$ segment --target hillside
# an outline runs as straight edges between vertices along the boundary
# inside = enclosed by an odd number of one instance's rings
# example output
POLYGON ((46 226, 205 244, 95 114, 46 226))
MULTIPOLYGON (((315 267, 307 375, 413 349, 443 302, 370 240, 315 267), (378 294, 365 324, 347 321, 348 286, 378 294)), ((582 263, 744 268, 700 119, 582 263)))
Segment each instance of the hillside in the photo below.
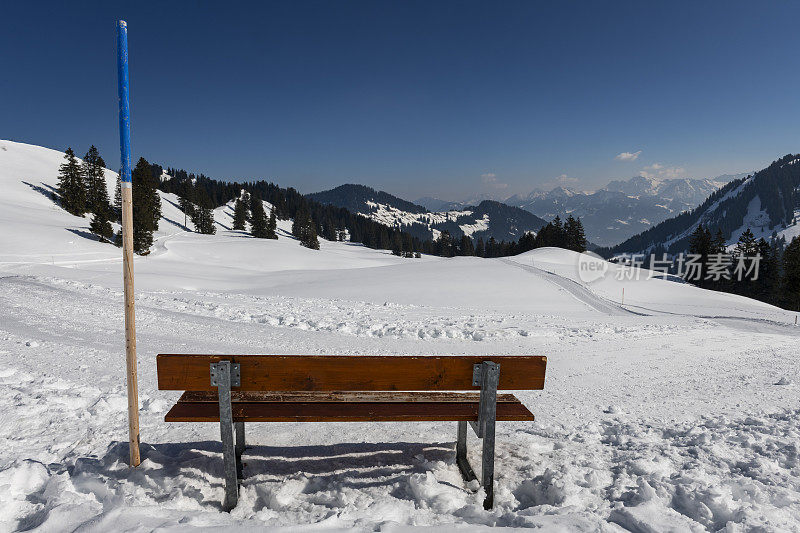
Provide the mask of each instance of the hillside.
POLYGON ((386 205, 398 210, 416 214, 428 212, 424 207, 417 205, 385 192, 376 190, 365 185, 351 184, 345 184, 330 190, 313 193, 305 196, 324 204, 330 204, 345 208, 353 212, 361 213, 368 202, 386 205))
POLYGON ((751 229, 757 238, 764 237, 768 240, 772 235, 785 237, 787 241, 800 234, 797 220, 800 213, 800 165, 796 164, 800 157, 790 154, 774 162, 766 168, 747 177, 736 179, 709 196, 704 202, 694 209, 667 220, 610 248, 608 254, 646 252, 657 247, 675 253, 688 249, 688 237, 700 223, 709 227, 714 234, 719 229, 728 244, 734 243, 747 228, 751 229))
MULTIPOLYGON (((577 263, 587 257, 559 248, 542 248, 510 258, 488 259, 473 257, 404 259, 354 243, 322 240, 319 252, 303 248, 283 230, 278 240, 260 240, 229 228, 230 204, 216 210, 217 234, 203 235, 185 231, 172 194, 161 194, 164 214, 152 254, 134 258, 142 463, 136 470, 128 470, 121 251, 88 235, 88 219, 65 214, 50 198, 62 152, 0 140, 0 346, 0 399, 6 414, 0 432, 0 531, 297 530, 298 523, 310 530, 485 531, 496 526, 554 531, 616 531, 793 530, 800 521, 800 477, 796 468, 800 391, 795 383, 800 334, 794 313, 745 298, 656 279, 624 279, 619 266, 599 261, 607 276, 591 284, 581 281, 577 263), (536 414, 536 422, 501 422, 497 426, 496 508, 485 512, 481 494, 463 482, 454 463, 454 423, 248 423, 240 503, 230 514, 220 512, 222 477, 218 424, 164 423, 164 415, 181 393, 157 390, 156 353, 407 355, 547 355, 546 389, 515 393, 536 414)), ((481 447, 469 436, 470 460, 479 465, 481 447)))
POLYGON ((308 198, 324 203, 346 208, 355 213, 359 213, 389 227, 398 227, 421 240, 436 239, 442 231, 447 231, 456 238, 466 235, 476 240, 493 238, 498 241, 509 241, 518 240, 525 232, 535 232, 547 223, 544 220, 524 210, 495 201, 485 200, 474 206, 466 206, 457 210, 437 212, 429 212, 423 207, 401 199, 390 194, 361 185, 343 185, 334 189, 307 195, 308 198))

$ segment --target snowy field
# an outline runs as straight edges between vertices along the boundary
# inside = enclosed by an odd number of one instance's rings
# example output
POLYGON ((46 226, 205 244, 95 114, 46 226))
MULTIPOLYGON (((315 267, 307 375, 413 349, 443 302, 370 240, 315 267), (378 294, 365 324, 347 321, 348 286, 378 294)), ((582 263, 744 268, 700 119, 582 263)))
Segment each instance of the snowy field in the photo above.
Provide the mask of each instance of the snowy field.
MULTIPOLYGON (((230 205, 217 210, 218 235, 204 236, 185 231, 176 198, 163 194, 164 217, 152 255, 135 259, 143 463, 135 470, 128 469, 120 249, 91 239, 87 219, 74 217, 56 207, 46 194, 55 186, 61 152, 0 140, 0 406, 0 531, 187 531, 197 529, 304 531, 366 530, 481 531, 491 526, 549 531, 800 531, 799 384, 800 331, 793 314, 755 301, 662 280, 615 280, 615 264, 604 279, 587 285, 578 278, 576 253, 546 248, 506 259, 453 258, 402 259, 357 245, 322 241, 319 252, 302 248, 282 230, 279 241, 260 241, 230 230, 230 205), (495 509, 483 511, 482 495, 466 488, 454 463, 455 423, 250 424, 240 505, 229 514, 220 511, 223 489, 218 424, 166 424, 162 417, 180 394, 156 391, 155 355, 160 352, 392 355, 509 354, 548 356, 546 390, 516 393, 537 417, 536 423, 498 423, 495 509)), ((470 434, 471 462, 479 464, 477 440, 470 434)), ((107 173, 110 193, 115 175, 107 173)))

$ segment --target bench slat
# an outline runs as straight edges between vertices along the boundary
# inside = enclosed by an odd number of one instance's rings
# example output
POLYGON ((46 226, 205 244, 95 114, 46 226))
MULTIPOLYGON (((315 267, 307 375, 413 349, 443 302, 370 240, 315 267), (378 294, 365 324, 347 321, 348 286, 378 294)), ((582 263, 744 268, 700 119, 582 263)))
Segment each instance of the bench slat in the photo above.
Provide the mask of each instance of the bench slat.
POLYGON ((158 386, 160 390, 180 390, 203 391, 216 390, 210 383, 209 363, 228 360, 241 365, 241 387, 234 390, 256 391, 451 391, 480 389, 472 384, 473 365, 488 360, 501 364, 499 390, 540 390, 544 388, 546 356, 362 356, 254 355, 158 354, 157 360, 158 386))
MULTIPOLYGON (((384 403, 372 402, 240 402, 232 404, 234 421, 251 422, 378 422, 401 421, 475 421, 478 416, 478 403, 456 402, 388 402, 384 403)), ((172 407, 165 417, 165 422, 219 422, 219 405, 211 402, 180 402, 172 407)), ((497 403, 497 421, 534 421, 534 415, 521 403, 497 403)))
MULTIPOLYGON (((270 392, 248 391, 234 391, 230 394, 233 402, 380 402, 384 403, 391 402, 405 403, 410 402, 479 402, 480 392, 349 392, 334 391, 330 392, 270 392)), ((218 396, 216 391, 185 391, 178 401, 191 403, 204 402, 218 402, 218 396)), ((512 394, 497 394, 497 403, 517 403, 520 401, 512 394)))

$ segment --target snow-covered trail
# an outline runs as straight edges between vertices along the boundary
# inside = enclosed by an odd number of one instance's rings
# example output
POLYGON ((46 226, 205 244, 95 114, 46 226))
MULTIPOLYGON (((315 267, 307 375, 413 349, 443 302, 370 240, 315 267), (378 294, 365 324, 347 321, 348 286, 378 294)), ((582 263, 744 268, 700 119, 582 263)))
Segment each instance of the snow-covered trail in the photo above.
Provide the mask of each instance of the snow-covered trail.
POLYGON ((508 259, 500 259, 504 263, 522 269, 533 274, 542 279, 559 287, 592 309, 600 313, 611 316, 623 316, 636 313, 619 305, 598 296, 576 281, 558 275, 558 274, 541 269, 532 265, 528 265, 508 259))

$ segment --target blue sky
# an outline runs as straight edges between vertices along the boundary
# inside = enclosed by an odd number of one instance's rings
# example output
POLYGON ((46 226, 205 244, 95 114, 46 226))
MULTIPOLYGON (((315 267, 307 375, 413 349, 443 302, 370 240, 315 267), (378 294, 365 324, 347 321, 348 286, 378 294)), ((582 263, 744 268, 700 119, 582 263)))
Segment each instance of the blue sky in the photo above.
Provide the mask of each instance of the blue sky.
POLYGON ((482 193, 501 197, 559 184, 588 189, 645 172, 653 175, 702 177, 758 169, 788 152, 800 152, 800 32, 796 30, 800 4, 787 2, 482 2, 287 2, 246 3, 146 2, 5 3, 0 23, 0 137, 83 153, 94 142, 111 167, 118 166, 115 42, 115 20, 125 18, 129 27, 133 156, 225 179, 266 178, 308 193, 348 182, 364 183, 412 199, 428 194, 454 200, 482 193))

